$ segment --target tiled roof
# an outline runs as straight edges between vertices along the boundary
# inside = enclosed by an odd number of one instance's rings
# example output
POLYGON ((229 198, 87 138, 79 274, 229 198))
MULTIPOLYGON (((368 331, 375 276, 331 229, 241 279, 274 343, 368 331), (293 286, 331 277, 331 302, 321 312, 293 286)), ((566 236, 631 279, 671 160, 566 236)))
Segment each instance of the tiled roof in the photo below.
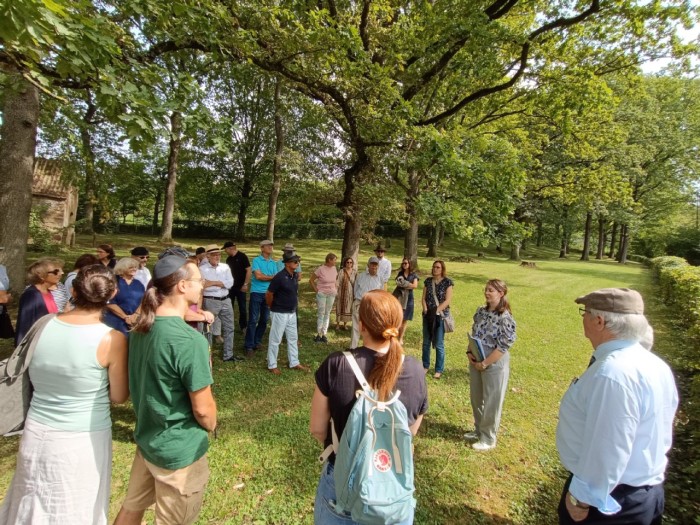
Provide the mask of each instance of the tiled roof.
POLYGON ((59 161, 46 159, 36 159, 34 169, 32 189, 33 195, 63 199, 67 199, 70 189, 61 179, 61 170, 59 161))

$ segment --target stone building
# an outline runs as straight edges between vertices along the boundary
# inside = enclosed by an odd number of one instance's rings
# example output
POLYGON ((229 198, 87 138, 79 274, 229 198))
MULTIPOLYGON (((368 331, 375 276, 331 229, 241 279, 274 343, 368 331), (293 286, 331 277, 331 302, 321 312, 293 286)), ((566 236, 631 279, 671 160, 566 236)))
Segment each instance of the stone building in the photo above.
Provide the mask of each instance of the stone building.
POLYGON ((78 189, 64 182, 61 177, 60 163, 56 160, 36 159, 34 169, 32 189, 32 208, 40 206, 45 209, 42 218, 44 226, 51 232, 53 241, 72 246, 75 240, 75 223, 78 204, 78 189))

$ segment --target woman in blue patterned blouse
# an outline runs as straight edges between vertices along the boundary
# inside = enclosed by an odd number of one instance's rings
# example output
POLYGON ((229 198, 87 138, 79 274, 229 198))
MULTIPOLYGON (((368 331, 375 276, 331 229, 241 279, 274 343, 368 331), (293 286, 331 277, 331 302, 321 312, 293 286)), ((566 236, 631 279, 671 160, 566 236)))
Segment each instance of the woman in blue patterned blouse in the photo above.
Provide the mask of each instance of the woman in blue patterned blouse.
POLYGON ((508 289, 505 282, 494 279, 487 282, 484 293, 487 304, 478 308, 474 316, 474 323, 472 329, 472 336, 480 341, 485 357, 484 361, 478 362, 472 353, 468 352, 470 376, 470 395, 476 430, 464 434, 464 439, 475 442, 472 447, 477 450, 488 450, 496 446, 496 436, 500 422, 501 414, 509 376, 509 351, 516 338, 516 324, 512 316, 510 306, 506 296, 508 289))

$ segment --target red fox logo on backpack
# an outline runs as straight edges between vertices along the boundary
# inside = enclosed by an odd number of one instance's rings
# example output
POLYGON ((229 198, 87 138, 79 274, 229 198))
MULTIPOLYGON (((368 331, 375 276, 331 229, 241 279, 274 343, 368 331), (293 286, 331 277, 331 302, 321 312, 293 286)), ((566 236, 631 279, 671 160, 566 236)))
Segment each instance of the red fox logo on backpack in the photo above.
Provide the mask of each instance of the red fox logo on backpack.
POLYGON ((391 456, 387 450, 383 449, 379 449, 374 453, 373 462, 376 469, 381 472, 386 472, 391 469, 392 463, 391 456))

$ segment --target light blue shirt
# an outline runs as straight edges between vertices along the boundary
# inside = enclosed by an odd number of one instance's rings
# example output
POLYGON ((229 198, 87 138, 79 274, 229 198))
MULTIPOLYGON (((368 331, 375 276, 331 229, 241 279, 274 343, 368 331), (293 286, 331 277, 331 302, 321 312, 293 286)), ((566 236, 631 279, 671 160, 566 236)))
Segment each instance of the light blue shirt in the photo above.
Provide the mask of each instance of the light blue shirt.
POLYGON ((631 340, 612 340, 598 346, 594 353, 595 361, 578 380, 574 380, 561 401, 556 437, 557 446, 562 463, 574 475, 569 490, 578 500, 596 507, 602 514, 615 514, 622 508, 610 494, 617 485, 624 484, 637 487, 658 484, 663 481, 667 460, 666 454, 671 447, 673 421, 678 402, 677 390, 670 367, 657 356, 631 340))
POLYGON ((250 289, 251 293, 266 293, 268 289, 270 281, 264 281, 258 280, 255 276, 255 271, 259 270, 262 274, 267 275, 272 277, 278 273, 278 265, 274 258, 265 259, 261 254, 253 259, 251 271, 252 271, 251 283, 251 287, 250 289))
POLYGON ((9 290, 10 286, 9 278, 7 273, 6 268, 4 265, 0 265, 0 289, 1 291, 5 291, 9 290))

